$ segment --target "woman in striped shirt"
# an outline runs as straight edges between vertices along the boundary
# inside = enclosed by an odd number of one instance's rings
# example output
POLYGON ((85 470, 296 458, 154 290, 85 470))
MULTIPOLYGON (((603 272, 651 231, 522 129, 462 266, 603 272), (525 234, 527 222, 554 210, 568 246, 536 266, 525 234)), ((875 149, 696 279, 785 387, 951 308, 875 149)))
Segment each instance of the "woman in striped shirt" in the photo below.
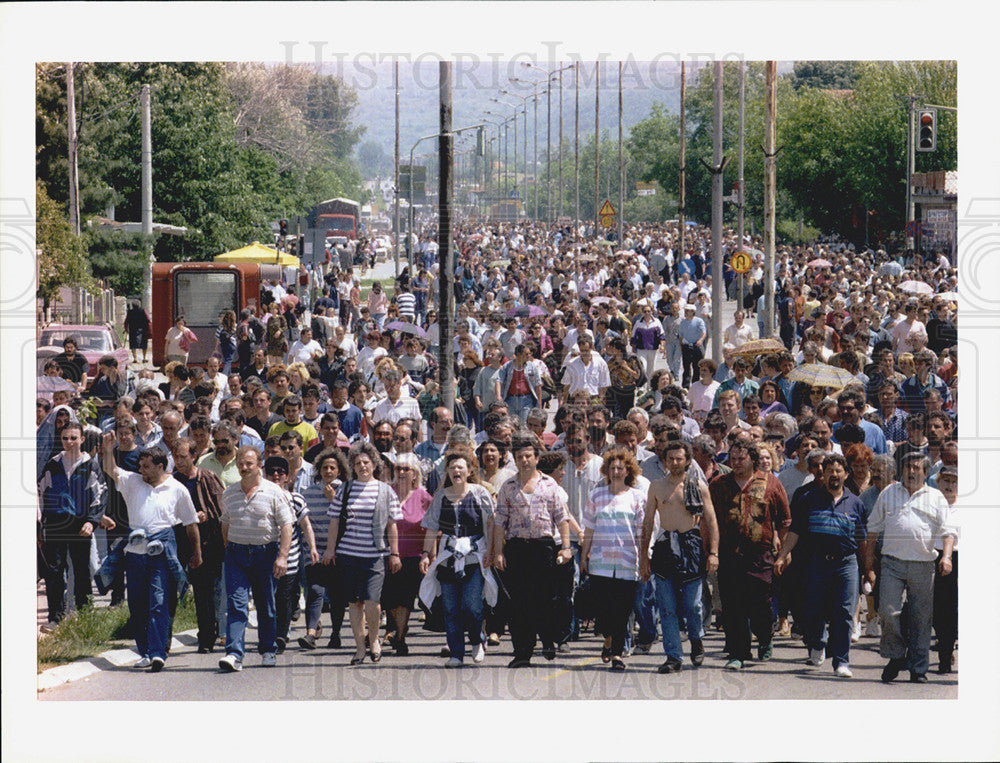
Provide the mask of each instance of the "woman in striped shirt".
POLYGON ((323 561, 337 566, 343 594, 349 605, 350 621, 357 648, 356 654, 351 660, 352 666, 361 663, 366 656, 366 641, 365 626, 367 621, 372 663, 381 660, 381 647, 378 637, 381 612, 380 601, 387 557, 389 571, 396 574, 401 568, 396 522, 402 519, 399 501, 391 486, 377 479, 377 468, 381 461, 380 453, 368 442, 358 442, 350 450, 349 461, 353 475, 346 492, 338 495, 332 502, 330 509, 329 539, 337 538, 336 543, 329 542, 323 561), (339 533, 341 522, 344 526, 343 534, 339 533))
POLYGON ((628 616, 632 608, 638 579, 639 548, 645 505, 645 495, 633 486, 641 470, 630 450, 616 445, 605 452, 601 472, 606 481, 591 491, 583 516, 584 538, 581 553, 581 571, 590 575, 591 587, 599 622, 603 624, 605 640, 601 656, 604 662, 611 662, 611 670, 624 671, 626 666, 623 656, 628 616))

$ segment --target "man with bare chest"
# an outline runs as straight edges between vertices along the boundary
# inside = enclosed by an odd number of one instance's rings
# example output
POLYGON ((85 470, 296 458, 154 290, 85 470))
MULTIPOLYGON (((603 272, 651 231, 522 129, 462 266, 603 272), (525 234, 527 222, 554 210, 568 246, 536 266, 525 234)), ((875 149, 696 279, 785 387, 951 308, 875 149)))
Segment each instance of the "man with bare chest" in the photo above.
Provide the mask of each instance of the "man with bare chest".
POLYGON ((669 470, 664 478, 652 482, 648 493, 641 548, 648 549, 657 517, 659 521, 660 531, 650 560, 645 554, 640 557, 640 575, 644 581, 655 575, 655 593, 660 615, 663 644, 666 660, 657 670, 662 674, 680 672, 683 658, 680 636, 680 616, 684 617, 691 646, 691 661, 697 667, 704 661, 702 601, 702 581, 705 574, 714 572, 718 566, 719 531, 709 491, 705 483, 688 470, 692 457, 690 444, 675 440, 667 443, 661 455, 669 470))

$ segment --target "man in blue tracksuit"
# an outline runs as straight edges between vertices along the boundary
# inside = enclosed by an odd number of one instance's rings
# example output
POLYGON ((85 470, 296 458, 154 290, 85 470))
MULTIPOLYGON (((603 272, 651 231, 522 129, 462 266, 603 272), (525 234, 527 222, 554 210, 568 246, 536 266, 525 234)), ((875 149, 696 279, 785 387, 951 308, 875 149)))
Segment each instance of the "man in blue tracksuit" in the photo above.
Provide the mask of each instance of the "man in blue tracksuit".
POLYGON ((83 430, 78 422, 68 422, 61 432, 62 451, 49 460, 43 468, 39 481, 40 515, 42 530, 42 552, 45 562, 44 573, 48 603, 48 622, 55 625, 65 617, 65 574, 69 563, 73 566, 75 603, 78 610, 88 603, 91 594, 90 553, 93 533, 103 519, 107 502, 106 488, 96 464, 83 449, 83 430))

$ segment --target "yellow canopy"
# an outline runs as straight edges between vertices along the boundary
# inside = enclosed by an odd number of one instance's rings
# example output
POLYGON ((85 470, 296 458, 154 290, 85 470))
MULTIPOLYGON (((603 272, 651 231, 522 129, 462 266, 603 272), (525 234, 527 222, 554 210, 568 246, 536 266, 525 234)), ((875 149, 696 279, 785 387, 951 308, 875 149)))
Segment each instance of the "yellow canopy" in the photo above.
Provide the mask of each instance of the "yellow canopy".
POLYGON ((240 262, 270 264, 278 264, 284 266, 299 267, 299 258, 263 245, 256 241, 249 245, 217 256, 213 259, 218 262, 240 262))

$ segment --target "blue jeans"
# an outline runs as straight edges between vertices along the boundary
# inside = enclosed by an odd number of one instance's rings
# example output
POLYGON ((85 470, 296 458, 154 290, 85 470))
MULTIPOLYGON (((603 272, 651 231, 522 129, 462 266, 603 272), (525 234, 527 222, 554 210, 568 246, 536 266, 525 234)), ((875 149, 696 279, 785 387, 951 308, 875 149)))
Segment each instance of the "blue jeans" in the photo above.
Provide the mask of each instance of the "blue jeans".
POLYGON ((883 555, 881 563, 881 573, 879 611, 882 621, 881 656, 891 659, 906 658, 909 670, 916 674, 926 674, 929 664, 929 649, 932 623, 935 561, 907 561, 883 555), (903 598, 904 589, 906 594, 905 625, 902 621, 904 615, 903 598))
POLYGON ((849 664, 849 653, 853 620, 858 594, 858 570, 856 557, 852 554, 840 559, 828 561, 824 558, 811 557, 807 560, 804 570, 804 592, 802 606, 805 628, 805 644, 810 649, 826 649, 831 657, 834 669, 841 664, 849 664), (829 622, 829 639, 826 638, 826 623, 829 622))
POLYGON ((168 607, 168 586, 176 585, 170 573, 165 553, 155 556, 145 554, 125 553, 127 597, 132 629, 138 651, 141 657, 166 659, 170 637, 171 619, 168 607))
POLYGON ((673 342, 666 345, 666 362, 667 366, 675 380, 680 380, 682 373, 682 357, 681 346, 679 342, 673 342))
POLYGON ((660 617, 664 653, 668 658, 682 660, 683 654, 680 636, 680 617, 684 619, 689 640, 700 641, 704 637, 702 611, 702 579, 698 578, 691 581, 680 583, 654 575, 655 585, 655 596, 660 617))
MULTIPOLYGON (((633 604, 633 612, 635 620, 639 627, 639 631, 635 639, 636 644, 650 644, 656 639, 656 618, 654 610, 655 598, 652 580, 644 582, 639 581, 636 588, 633 604)), ((632 648, 632 629, 629 627, 626 638, 626 648, 632 648)))
POLYGON ((258 624, 258 651, 262 654, 276 651, 276 624, 275 581, 273 574, 273 566, 278 550, 278 543, 274 542, 258 546, 243 545, 230 542, 226 549, 225 568, 226 588, 228 600, 226 636, 226 653, 242 661, 245 654, 245 633, 249 611, 249 597, 252 592, 257 612, 258 624))
POLYGON ((441 595, 446 631, 446 639, 452 658, 464 659, 465 647, 464 632, 468 633, 470 645, 477 646, 482 640, 482 629, 484 614, 483 589, 484 581, 478 564, 467 564, 465 577, 462 581, 451 583, 441 582, 441 595))
POLYGON ((510 395, 505 399, 511 416, 516 416, 520 418, 522 424, 526 423, 528 414, 532 408, 536 405, 534 397, 530 394, 524 395, 510 395))

